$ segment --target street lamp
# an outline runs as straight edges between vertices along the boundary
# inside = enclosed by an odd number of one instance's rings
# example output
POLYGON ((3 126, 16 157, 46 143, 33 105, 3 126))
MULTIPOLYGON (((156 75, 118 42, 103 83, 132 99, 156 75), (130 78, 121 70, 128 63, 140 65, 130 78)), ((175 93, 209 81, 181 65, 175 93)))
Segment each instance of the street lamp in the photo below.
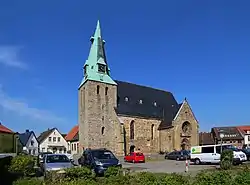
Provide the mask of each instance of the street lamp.
POLYGON ((224 134, 222 133, 220 133, 221 145, 221 155, 222 153, 222 141, 224 137, 224 134))

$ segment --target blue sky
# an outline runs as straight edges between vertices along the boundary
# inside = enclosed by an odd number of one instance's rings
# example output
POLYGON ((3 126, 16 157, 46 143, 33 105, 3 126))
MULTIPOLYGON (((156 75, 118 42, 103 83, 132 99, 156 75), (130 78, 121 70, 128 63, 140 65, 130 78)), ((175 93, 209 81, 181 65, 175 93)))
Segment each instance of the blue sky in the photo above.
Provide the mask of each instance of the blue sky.
POLYGON ((28 128, 34 130, 39 133, 50 127, 57 127, 63 132, 68 132, 71 127, 77 124, 77 88, 82 78, 82 67, 87 58, 90 45, 89 38, 93 33, 98 19, 100 19, 103 37, 106 41, 107 56, 113 78, 154 87, 173 92, 176 98, 180 103, 186 96, 200 124, 201 130, 208 131, 212 126, 250 124, 249 115, 250 106, 249 101, 250 88, 249 84, 250 78, 250 44, 250 10, 250 1, 216 0, 205 1, 195 0, 188 0, 170 1, 166 0, 144 1, 114 1, 52 0, 37 1, 31 0, 6 0, 1 2, 0 12, 0 119, 2 123, 13 130, 21 132, 28 128))

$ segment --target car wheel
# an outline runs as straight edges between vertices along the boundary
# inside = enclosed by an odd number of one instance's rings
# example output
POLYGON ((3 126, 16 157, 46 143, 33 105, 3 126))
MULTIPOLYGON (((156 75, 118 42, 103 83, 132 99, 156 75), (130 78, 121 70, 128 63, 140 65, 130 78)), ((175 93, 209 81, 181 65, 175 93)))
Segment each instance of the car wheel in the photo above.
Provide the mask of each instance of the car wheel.
POLYGON ((199 161, 201 160, 197 158, 196 160, 195 158, 195 164, 198 165, 202 162, 199 161))

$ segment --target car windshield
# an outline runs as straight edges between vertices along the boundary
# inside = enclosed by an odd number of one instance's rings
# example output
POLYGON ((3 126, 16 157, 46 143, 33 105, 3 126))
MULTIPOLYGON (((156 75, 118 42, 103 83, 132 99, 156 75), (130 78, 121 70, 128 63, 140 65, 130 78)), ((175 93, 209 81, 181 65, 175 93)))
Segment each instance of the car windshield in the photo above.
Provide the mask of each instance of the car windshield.
POLYGON ((223 150, 227 149, 228 150, 239 151, 239 149, 232 145, 224 145, 223 148, 223 150))
POLYGON ((103 151, 99 150, 101 151, 92 151, 92 156, 93 154, 94 159, 102 160, 103 159, 115 159, 115 157, 112 152, 108 151, 103 151))
POLYGON ((136 156, 143 156, 143 153, 136 153, 136 156))
POLYGON ((65 155, 48 155, 46 161, 46 163, 66 163, 70 162, 69 158, 65 155))

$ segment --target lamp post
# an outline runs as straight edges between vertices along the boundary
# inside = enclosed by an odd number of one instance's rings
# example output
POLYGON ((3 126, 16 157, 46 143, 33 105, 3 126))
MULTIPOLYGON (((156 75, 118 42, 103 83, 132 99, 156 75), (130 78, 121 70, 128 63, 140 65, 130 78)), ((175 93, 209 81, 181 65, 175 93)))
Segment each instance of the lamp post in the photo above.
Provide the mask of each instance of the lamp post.
POLYGON ((222 141, 224 137, 224 134, 222 133, 220 133, 221 145, 221 154, 222 152, 222 141))

